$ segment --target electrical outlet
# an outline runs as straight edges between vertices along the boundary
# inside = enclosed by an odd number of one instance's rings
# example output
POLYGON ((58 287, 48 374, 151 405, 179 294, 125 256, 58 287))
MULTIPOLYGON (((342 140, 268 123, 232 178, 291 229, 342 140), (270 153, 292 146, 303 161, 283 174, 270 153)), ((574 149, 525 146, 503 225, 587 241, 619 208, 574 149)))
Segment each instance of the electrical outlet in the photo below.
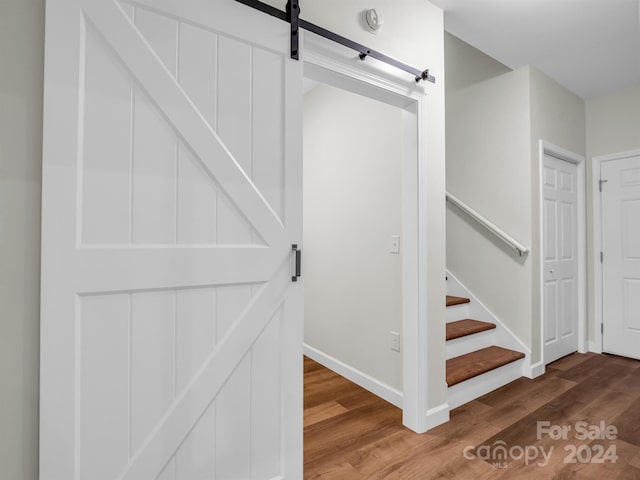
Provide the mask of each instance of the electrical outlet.
POLYGON ((390 332, 391 336, 391 350, 398 352, 400 352, 400 334, 397 332, 392 332, 394 331, 390 332))

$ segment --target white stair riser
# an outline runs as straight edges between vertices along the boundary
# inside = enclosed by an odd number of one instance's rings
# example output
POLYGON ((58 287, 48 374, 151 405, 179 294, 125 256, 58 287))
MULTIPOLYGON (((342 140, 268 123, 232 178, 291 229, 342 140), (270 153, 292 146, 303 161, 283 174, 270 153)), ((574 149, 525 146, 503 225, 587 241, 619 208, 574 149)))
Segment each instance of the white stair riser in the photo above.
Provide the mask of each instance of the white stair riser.
POLYGON ((461 305, 449 306, 446 310, 446 322, 449 323, 460 320, 464 319, 471 318, 469 304, 463 304, 461 305))
POLYGON ((521 377, 524 360, 519 360, 498 368, 455 385, 448 389, 448 403, 451 409, 456 408, 499 388, 521 377))
POLYGON ((485 348, 496 345, 496 340, 495 329, 485 331, 452 340, 446 341, 446 360, 476 351, 485 348))

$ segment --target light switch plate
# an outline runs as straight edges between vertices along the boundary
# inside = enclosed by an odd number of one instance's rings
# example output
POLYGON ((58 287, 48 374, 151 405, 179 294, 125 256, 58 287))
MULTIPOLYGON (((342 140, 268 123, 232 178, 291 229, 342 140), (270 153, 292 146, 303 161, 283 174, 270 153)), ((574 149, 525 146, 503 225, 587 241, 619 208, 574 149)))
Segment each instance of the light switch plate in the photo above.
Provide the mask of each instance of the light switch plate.
POLYGON ((400 334, 397 332, 392 331, 390 332, 391 336, 391 350, 398 352, 400 352, 400 334))
POLYGON ((400 252, 400 236, 398 235, 392 235, 391 238, 390 249, 390 253, 395 254, 399 254, 400 252))

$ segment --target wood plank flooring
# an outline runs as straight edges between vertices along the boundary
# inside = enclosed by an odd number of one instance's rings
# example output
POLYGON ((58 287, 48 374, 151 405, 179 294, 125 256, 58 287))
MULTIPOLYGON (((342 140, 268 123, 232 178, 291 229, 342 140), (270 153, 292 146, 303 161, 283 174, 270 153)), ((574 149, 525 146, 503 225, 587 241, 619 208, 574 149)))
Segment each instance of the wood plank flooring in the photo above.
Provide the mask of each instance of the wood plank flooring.
POLYGON ((450 422, 419 436, 402 426, 400 410, 305 357, 305 479, 361 480, 366 479, 405 479, 409 480, 452 479, 468 480, 485 479, 557 479, 640 480, 640 362, 610 355, 574 354, 549 365, 545 375, 534 380, 522 378, 453 411, 450 422), (617 439, 577 439, 576 422, 586 422, 587 426, 604 424, 617 426, 617 439), (537 421, 559 426, 571 426, 566 440, 552 438, 546 433, 538 437, 537 421), (618 458, 615 463, 581 463, 600 451, 599 444, 604 451, 614 447, 618 458), (573 450, 581 453, 576 463, 564 463, 573 450), (539 457, 528 462, 522 453, 528 450, 531 458, 535 449, 539 457), (502 461, 500 445, 507 446, 507 458, 502 461), (549 460, 543 461, 541 448, 549 460))

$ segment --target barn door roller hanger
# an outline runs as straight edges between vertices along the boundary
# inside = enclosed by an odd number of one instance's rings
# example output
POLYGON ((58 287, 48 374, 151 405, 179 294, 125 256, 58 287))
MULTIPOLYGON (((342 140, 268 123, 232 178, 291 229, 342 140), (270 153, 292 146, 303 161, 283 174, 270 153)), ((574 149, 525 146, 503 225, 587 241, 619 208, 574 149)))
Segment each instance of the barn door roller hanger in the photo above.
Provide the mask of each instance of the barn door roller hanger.
POLYGON ((238 2, 290 23, 291 25, 291 59, 299 60, 299 28, 304 29, 359 52, 359 56, 361 60, 371 57, 402 70, 413 75, 416 82, 425 81, 435 83, 435 77, 430 74, 428 69, 424 70, 417 69, 386 55, 379 52, 300 18, 300 11, 299 0, 289 0, 287 4, 285 12, 262 2, 258 0, 236 0, 238 2))

